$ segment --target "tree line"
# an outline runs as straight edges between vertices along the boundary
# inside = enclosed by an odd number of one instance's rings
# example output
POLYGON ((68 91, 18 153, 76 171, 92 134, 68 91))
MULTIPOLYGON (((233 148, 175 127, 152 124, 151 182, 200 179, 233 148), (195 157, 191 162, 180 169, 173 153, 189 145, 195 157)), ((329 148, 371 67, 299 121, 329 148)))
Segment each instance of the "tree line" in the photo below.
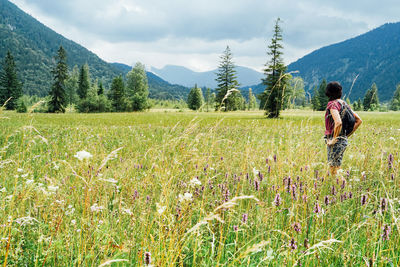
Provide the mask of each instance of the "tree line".
MULTIPOLYGON (((188 108, 195 110, 205 110, 230 111, 252 109, 258 108, 265 111, 266 116, 273 118, 278 117, 282 109, 311 105, 314 110, 325 110, 328 100, 325 95, 326 79, 313 89, 313 94, 307 99, 303 80, 299 77, 294 77, 288 72, 283 60, 282 30, 279 17, 275 22, 273 36, 267 52, 270 58, 265 65, 264 73, 266 77, 261 81, 265 89, 261 94, 255 96, 250 87, 247 92, 240 91, 233 56, 228 45, 220 57, 220 63, 216 74, 217 88, 213 90, 209 88, 203 88, 205 95, 201 88, 196 85, 189 92, 186 103, 188 108)), ((114 77, 108 91, 104 87, 102 81, 96 80, 92 81, 90 77, 90 70, 88 65, 76 66, 70 71, 68 69, 66 52, 61 45, 55 57, 55 64, 52 70, 53 81, 47 99, 45 112, 65 112, 67 106, 73 106, 80 112, 118 112, 141 111, 150 108, 148 84, 145 68, 143 64, 137 63, 125 77, 119 76, 114 77)), ((17 71, 13 57, 8 50, 3 62, 3 67, 0 73, 0 104, 4 104, 5 108, 11 110, 15 109, 20 112, 25 112, 27 108, 22 96, 22 84, 18 78, 17 71)), ((352 104, 354 110, 379 110, 380 106, 377 87, 375 83, 366 92, 363 100, 359 99, 352 103, 347 99, 348 104, 352 104)), ((400 86, 399 84, 388 107, 393 110, 400 110, 400 86)))

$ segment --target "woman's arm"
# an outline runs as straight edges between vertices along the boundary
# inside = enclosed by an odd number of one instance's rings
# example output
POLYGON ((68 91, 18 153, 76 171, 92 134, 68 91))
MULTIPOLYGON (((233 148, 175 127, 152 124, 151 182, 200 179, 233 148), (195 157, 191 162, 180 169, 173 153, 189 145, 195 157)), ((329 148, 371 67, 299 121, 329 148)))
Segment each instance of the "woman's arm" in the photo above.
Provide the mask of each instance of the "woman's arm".
POLYGON ((335 109, 330 109, 330 114, 331 114, 334 121, 334 128, 333 137, 332 139, 327 141, 327 145, 330 146, 334 145, 337 141, 337 137, 338 137, 341 131, 342 127, 342 121, 340 117, 339 111, 335 109))
POLYGON ((355 120, 355 124, 353 130, 348 136, 348 137, 352 135, 362 123, 362 121, 358 114, 353 111, 354 116, 356 121, 355 120))

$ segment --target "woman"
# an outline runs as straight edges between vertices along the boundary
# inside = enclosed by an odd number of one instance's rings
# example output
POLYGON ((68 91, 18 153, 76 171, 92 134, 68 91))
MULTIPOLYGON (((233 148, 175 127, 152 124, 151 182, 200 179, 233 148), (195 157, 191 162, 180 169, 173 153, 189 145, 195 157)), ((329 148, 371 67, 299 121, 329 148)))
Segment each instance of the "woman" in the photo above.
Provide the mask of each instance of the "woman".
POLYGON ((330 171, 331 175, 336 175, 338 170, 341 166, 343 155, 348 143, 347 138, 353 134, 361 124, 362 122, 361 118, 353 111, 355 119, 355 124, 353 129, 351 133, 346 135, 342 131, 342 122, 341 118, 340 113, 342 106, 347 105, 346 102, 340 99, 342 96, 342 86, 337 82, 330 82, 326 88, 326 95, 329 99, 326 110, 325 119, 325 137, 327 146, 328 156, 328 163, 330 167, 330 171))

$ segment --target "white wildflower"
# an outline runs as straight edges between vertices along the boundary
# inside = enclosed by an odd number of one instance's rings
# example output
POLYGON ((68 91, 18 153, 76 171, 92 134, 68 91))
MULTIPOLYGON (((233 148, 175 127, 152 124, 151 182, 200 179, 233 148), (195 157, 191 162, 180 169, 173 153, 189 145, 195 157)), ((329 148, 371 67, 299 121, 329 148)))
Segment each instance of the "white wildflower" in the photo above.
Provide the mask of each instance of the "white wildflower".
POLYGON ((132 215, 133 214, 131 210, 129 209, 122 209, 123 213, 130 215, 132 215))
POLYGON ((72 221, 71 219, 71 224, 74 225, 76 225, 76 220, 74 218, 72 221))
POLYGON ((98 206, 98 204, 96 203, 90 207, 91 211, 94 212, 99 212, 103 210, 105 208, 102 206, 98 206))
POLYGON ((157 212, 161 215, 165 212, 166 208, 166 206, 163 206, 158 203, 156 204, 157 208, 157 212))
POLYGON ((20 225, 23 226, 28 224, 31 225, 35 222, 37 222, 39 221, 34 218, 28 216, 28 217, 17 218, 15 221, 20 225))
POLYGON ((30 174, 27 173, 20 176, 23 178, 25 178, 30 174))
POLYGON ((199 180, 195 177, 192 179, 191 179, 189 183, 191 187, 199 186, 201 185, 201 181, 199 180))
POLYGON ((390 137, 389 140, 395 141, 397 140, 393 137, 390 137))
POLYGON ((93 157, 92 154, 89 153, 89 152, 82 150, 84 151, 80 151, 78 152, 73 156, 80 160, 82 161, 82 160, 91 158, 93 157))
POLYGON ((257 177, 259 175, 260 171, 253 167, 253 173, 254 177, 257 177))
POLYGON ((4 187, 0 189, 0 192, 6 192, 6 188, 4 187))
POLYGON ((192 201, 192 199, 193 195, 190 193, 184 193, 184 195, 180 194, 179 195, 179 201, 181 202, 192 201))
POLYGON ((59 188, 59 186, 55 186, 49 185, 47 189, 51 192, 56 192, 59 188))
POLYGON ((23 169, 22 168, 18 168, 17 171, 17 172, 21 172, 19 173, 23 172, 23 169))

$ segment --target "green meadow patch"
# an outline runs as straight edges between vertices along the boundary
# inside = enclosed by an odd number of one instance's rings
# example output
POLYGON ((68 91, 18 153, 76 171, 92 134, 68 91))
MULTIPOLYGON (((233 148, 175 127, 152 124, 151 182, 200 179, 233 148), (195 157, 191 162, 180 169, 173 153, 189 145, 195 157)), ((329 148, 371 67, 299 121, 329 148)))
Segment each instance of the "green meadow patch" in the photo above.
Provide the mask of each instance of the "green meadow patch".
POLYGON ((261 112, 201 113, 165 110, 142 113, 94 114, 19 114, 12 112, 0 112, 0 263, 5 265, 40 266, 110 265, 115 266, 281 266, 285 265, 324 266, 357 265, 372 264, 394 266, 400 265, 399 231, 400 221, 400 178, 399 173, 400 113, 360 113, 364 123, 352 138, 344 157, 343 170, 338 177, 327 177, 326 150, 323 138, 323 113, 297 110, 283 112, 281 119, 266 119, 261 112))

